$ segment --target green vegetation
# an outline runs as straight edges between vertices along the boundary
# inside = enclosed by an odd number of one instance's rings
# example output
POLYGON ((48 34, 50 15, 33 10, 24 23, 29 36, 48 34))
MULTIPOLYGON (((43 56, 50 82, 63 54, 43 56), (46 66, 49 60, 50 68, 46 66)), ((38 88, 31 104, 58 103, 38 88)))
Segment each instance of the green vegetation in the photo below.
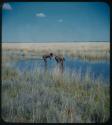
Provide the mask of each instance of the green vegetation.
POLYGON ((14 47, 10 44, 3 47, 2 56, 2 113, 2 117, 4 121, 9 122, 17 122, 40 123, 98 123, 104 123, 109 119, 110 115, 110 91, 109 84, 110 86, 109 80, 105 81, 100 77, 96 79, 90 75, 88 69, 82 79, 80 71, 72 73, 68 72, 61 73, 58 68, 51 71, 47 71, 45 72, 38 69, 38 67, 35 67, 35 70, 27 71, 28 70, 21 71, 15 68, 10 68, 10 60, 14 60, 34 58, 41 58, 43 54, 47 53, 52 52, 56 55, 62 55, 71 57, 75 57, 91 61, 104 59, 109 60, 110 56, 109 44, 104 43, 100 45, 95 43, 93 44, 86 43, 60 44, 39 44, 35 44, 27 45, 23 43, 23 45, 18 48, 18 44, 14 47), (9 61, 9 65, 5 64, 9 61))
POLYGON ((25 70, 23 72, 19 70, 15 69, 9 67, 4 65, 3 64, 2 67, 2 117, 4 121, 9 122, 29 122, 44 123, 94 123, 98 122, 102 123, 107 121, 108 120, 110 116, 109 112, 110 106, 109 82, 108 80, 106 84, 101 78, 95 79, 93 78, 88 71, 86 73, 81 80, 81 76, 80 72, 70 74, 69 72, 65 72, 62 75, 58 69, 56 69, 50 72, 46 72, 40 71, 36 66, 35 70, 29 72, 25 70))

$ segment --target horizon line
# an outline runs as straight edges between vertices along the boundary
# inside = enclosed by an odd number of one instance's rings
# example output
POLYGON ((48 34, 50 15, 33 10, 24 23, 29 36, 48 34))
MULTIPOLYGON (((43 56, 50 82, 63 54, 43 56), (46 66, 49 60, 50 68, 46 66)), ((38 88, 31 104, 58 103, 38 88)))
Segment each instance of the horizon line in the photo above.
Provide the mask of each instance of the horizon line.
POLYGON ((38 42, 40 41, 36 42, 37 41, 32 42, 28 41, 30 42, 26 41, 28 42, 9 42, 11 41, 7 42, 0 42, 1 43, 57 43, 55 42, 59 43, 60 42, 61 43, 62 42, 66 43, 69 42, 67 43, 72 42, 111 42, 109 41, 103 40, 105 41, 42 41, 38 42))

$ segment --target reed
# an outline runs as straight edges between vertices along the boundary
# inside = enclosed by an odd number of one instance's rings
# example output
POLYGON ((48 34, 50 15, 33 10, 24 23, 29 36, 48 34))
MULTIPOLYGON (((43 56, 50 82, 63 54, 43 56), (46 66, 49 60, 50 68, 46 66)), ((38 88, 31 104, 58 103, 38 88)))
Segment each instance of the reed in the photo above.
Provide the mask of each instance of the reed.
POLYGON ((75 72, 71 74, 67 71, 62 74, 57 68, 52 71, 44 72, 36 68, 32 71, 28 72, 27 70, 21 71, 17 69, 14 69, 4 65, 2 68, 2 92, 1 90, 2 98, 2 119, 6 122, 15 122, 42 123, 98 123, 103 123, 107 121, 110 117, 109 111, 110 105, 109 85, 109 81, 104 82, 103 78, 94 79, 90 74, 88 69, 86 73, 81 79, 81 72, 75 72))

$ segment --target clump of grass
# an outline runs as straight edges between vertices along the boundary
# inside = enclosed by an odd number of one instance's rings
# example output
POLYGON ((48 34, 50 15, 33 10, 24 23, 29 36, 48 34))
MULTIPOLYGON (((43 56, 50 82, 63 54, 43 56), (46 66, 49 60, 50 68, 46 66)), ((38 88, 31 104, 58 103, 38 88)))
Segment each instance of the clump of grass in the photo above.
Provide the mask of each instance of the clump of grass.
POLYGON ((16 79, 18 75, 18 71, 10 67, 7 67, 3 66, 2 71, 2 80, 10 80, 14 78, 16 79))
POLYGON ((72 57, 77 57, 81 59, 87 60, 91 60, 89 61, 94 60, 102 60, 100 59, 105 60, 103 59, 108 60, 110 59, 110 53, 104 50, 86 50, 88 51, 80 50, 81 51, 78 50, 76 51, 69 51, 68 55, 72 57))
POLYGON ((97 79, 93 79, 88 71, 87 72, 83 77, 83 79, 82 80, 80 72, 75 72, 71 74, 69 72, 65 72, 62 74, 57 68, 53 71, 49 72, 42 72, 42 71, 38 69, 32 70, 34 71, 28 72, 26 71, 22 72, 16 69, 12 69, 8 67, 5 66, 1 69, 3 70, 2 75, 2 117, 4 121, 11 122, 20 122, 47 123, 87 123, 106 122, 109 118, 110 117, 109 112, 109 107, 110 107, 109 103, 110 99, 109 90, 109 84, 104 84, 104 82, 101 78, 97 79))

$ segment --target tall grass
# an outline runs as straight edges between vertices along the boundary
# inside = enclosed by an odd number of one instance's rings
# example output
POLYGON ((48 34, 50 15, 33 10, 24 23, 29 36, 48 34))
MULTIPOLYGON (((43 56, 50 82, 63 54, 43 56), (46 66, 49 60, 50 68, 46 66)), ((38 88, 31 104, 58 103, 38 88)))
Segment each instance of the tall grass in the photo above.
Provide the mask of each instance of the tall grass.
POLYGON ((4 65, 3 64, 2 71, 2 117, 4 121, 9 122, 17 122, 50 123, 94 123, 98 122, 102 123, 107 121, 108 120, 110 116, 109 111, 110 106, 109 104, 110 100, 109 89, 109 80, 105 85, 104 82, 101 78, 95 79, 91 76, 89 72, 87 71, 82 80, 81 73, 82 72, 75 72, 71 74, 68 72, 60 73, 59 69, 57 69, 57 68, 52 71, 47 72, 49 71, 44 72, 40 70, 35 67, 35 70, 28 72, 26 70, 23 72, 17 69, 13 69, 4 65))

